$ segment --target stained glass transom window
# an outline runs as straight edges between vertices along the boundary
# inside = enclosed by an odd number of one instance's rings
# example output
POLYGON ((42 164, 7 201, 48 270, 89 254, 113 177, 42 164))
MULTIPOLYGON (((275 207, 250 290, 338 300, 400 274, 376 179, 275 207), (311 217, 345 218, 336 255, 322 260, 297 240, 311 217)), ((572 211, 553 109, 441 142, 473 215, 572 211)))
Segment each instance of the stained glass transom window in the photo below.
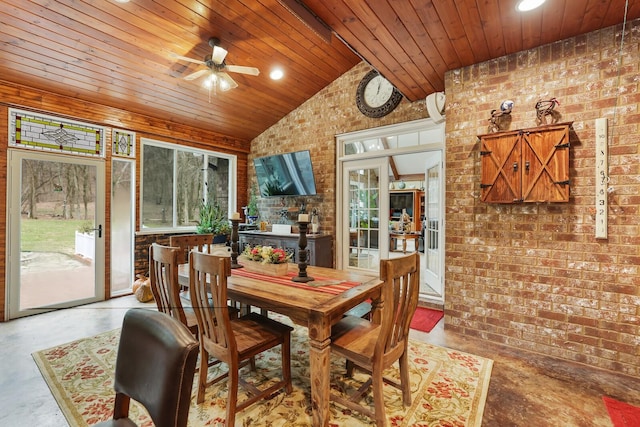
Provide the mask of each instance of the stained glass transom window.
POLYGON ((10 137, 9 146, 33 149, 44 151, 62 152, 87 156, 100 157, 104 155, 103 151, 105 128, 95 125, 19 110, 9 109, 10 137))
POLYGON ((135 133, 123 130, 113 129, 112 134, 112 154, 115 156, 135 158, 135 133))

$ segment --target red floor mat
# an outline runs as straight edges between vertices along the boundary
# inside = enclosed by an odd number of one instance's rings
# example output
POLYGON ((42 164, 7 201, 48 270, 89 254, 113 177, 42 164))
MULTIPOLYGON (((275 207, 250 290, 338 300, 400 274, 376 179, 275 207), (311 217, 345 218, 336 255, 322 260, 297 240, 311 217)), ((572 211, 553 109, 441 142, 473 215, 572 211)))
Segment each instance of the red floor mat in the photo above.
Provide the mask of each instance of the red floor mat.
POLYGON ((410 327, 413 329, 425 332, 430 332, 433 328, 440 320, 444 315, 443 311, 422 307, 418 307, 415 312, 410 327))
POLYGON ((603 396, 603 400, 608 411, 613 425, 615 427, 635 427, 640 426, 640 407, 633 406, 623 402, 618 401, 609 397, 603 396))

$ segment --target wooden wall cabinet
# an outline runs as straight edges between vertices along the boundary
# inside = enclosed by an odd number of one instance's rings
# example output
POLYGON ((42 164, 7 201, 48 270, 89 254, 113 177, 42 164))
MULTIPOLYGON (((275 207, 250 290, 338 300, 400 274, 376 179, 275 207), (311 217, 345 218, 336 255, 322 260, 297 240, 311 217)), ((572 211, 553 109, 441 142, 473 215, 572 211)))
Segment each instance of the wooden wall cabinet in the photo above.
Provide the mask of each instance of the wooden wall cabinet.
MULTIPOLYGON (((242 252, 246 245, 256 246, 257 245, 277 247, 283 248, 288 253, 292 253, 291 262, 297 263, 299 259, 299 248, 298 244, 299 238, 299 234, 275 234, 270 232, 250 231, 239 232, 239 251, 242 252)), ((328 235, 314 234, 307 234, 307 265, 333 268, 332 240, 332 236, 328 235)))
POLYGON ((481 201, 489 203, 554 202, 569 202, 569 159, 571 122, 544 126, 528 129, 493 133, 478 136, 481 144, 481 201))

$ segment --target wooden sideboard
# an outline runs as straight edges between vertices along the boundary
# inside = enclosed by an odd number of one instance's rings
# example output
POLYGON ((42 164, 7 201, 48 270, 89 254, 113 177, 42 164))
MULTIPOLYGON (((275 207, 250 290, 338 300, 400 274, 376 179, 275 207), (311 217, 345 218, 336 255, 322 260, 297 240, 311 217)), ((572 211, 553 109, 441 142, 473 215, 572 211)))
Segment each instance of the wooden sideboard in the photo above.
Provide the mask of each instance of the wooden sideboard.
MULTIPOLYGON (((257 245, 279 247, 292 254, 291 262, 297 263, 299 259, 299 248, 298 244, 299 238, 299 234, 278 234, 270 232, 252 231, 241 231, 239 234, 239 252, 242 252, 246 245, 256 246, 257 245)), ((307 264, 314 266, 333 268, 332 236, 321 234, 307 234, 307 264)))

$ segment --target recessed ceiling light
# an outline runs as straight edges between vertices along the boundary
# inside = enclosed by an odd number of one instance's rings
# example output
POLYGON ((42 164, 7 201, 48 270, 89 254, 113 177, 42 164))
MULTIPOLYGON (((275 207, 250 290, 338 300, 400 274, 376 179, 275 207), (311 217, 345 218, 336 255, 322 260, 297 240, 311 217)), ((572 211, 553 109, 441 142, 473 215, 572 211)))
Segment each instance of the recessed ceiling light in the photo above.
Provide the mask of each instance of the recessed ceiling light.
POLYGON ((270 73, 270 78, 273 80, 277 80, 281 79, 284 75, 283 70, 279 68, 274 68, 270 73))
POLYGON ((131 0, 114 0, 118 3, 127 3, 131 0))
POLYGON ((542 5, 546 0, 522 0, 517 4, 516 9, 519 11, 523 12, 532 10, 542 5))

